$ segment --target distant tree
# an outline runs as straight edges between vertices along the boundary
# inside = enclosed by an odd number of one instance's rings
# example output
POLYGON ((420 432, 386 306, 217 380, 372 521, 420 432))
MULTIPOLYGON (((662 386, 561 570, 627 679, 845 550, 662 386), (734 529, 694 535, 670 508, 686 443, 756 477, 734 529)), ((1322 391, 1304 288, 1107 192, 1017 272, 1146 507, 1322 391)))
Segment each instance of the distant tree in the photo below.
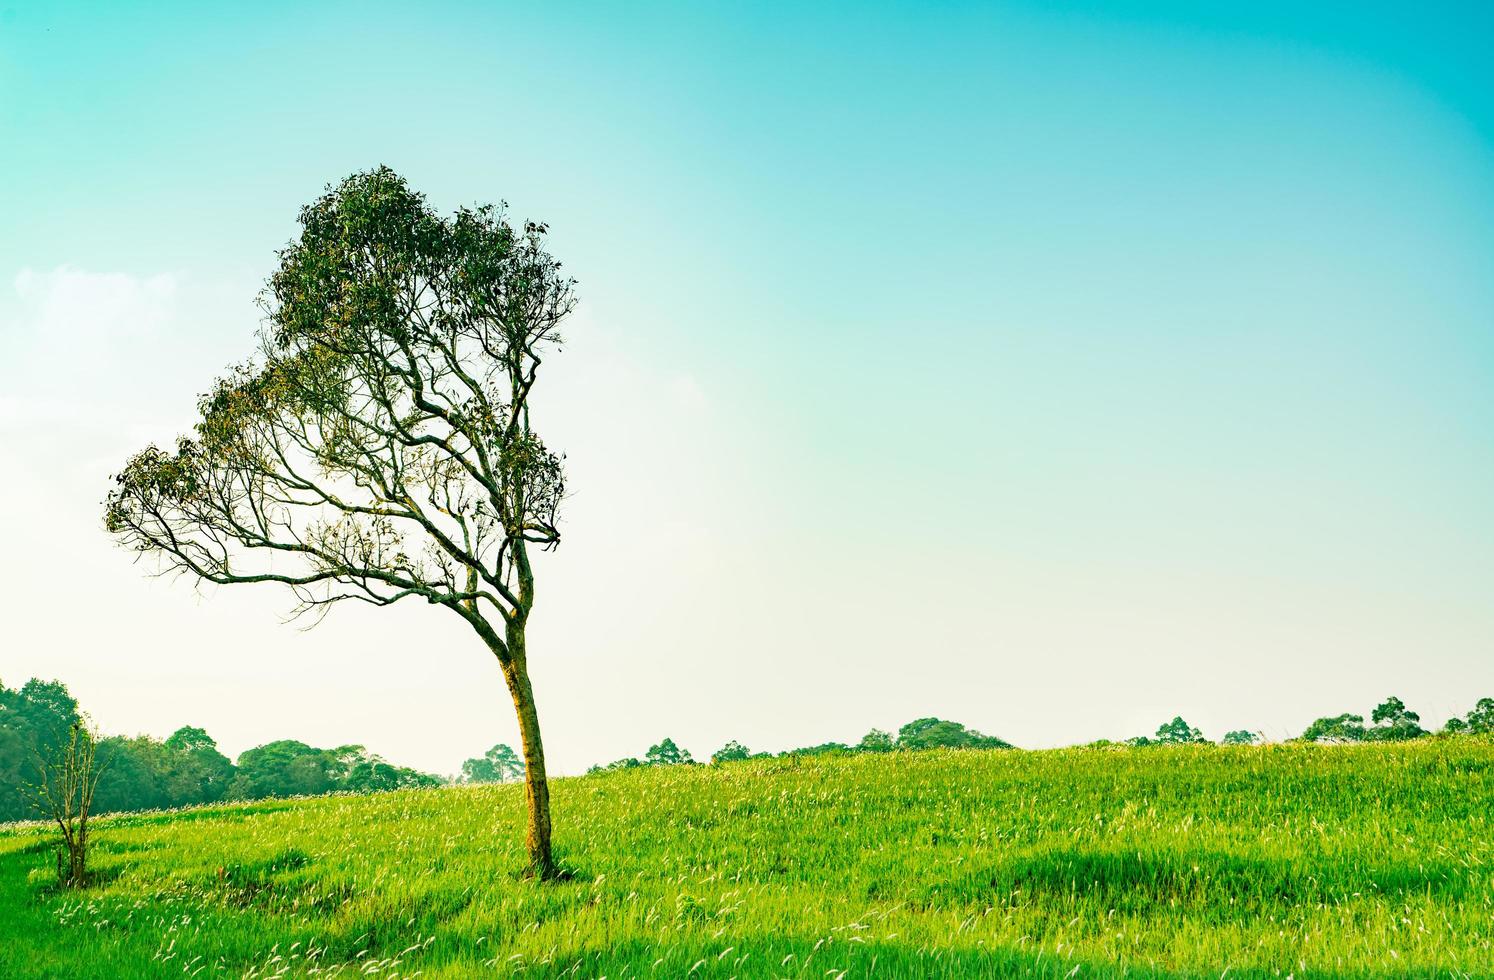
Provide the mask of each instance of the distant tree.
POLYGON ((878 753, 891 751, 896 747, 893 738, 887 731, 874 728, 867 733, 856 746, 856 750, 862 752, 878 753))
POLYGON ((780 756, 789 757, 846 754, 854 751, 848 744, 833 741, 812 746, 791 749, 781 753, 780 756))
POLYGON ((168 751, 162 742, 147 736, 126 737, 114 736, 100 740, 98 750, 100 758, 108 760, 108 765, 99 783, 95 800, 95 812, 134 811, 164 809, 178 805, 182 802, 173 798, 169 776, 168 751))
POLYGON ((1464 719, 1454 716, 1447 721, 1444 727, 1444 732, 1448 734, 1462 734, 1468 732, 1469 728, 1468 725, 1464 719))
POLYGON ((381 607, 412 598, 459 615, 499 664, 517 714, 526 763, 529 872, 540 878, 553 877, 549 791, 538 715, 528 669, 527 626, 537 594, 530 550, 558 546, 557 511, 564 494, 562 461, 532 429, 532 394, 542 356, 559 341, 558 325, 574 306, 573 285, 544 247, 544 224, 510 225, 501 211, 485 206, 442 218, 395 173, 384 168, 352 175, 302 211, 300 237, 284 248, 263 296, 267 318, 257 362, 231 370, 199 402, 201 421, 171 449, 147 448, 126 461, 106 502, 105 527, 132 550, 157 557, 160 568, 217 584, 276 583, 292 591, 299 611, 319 616, 335 603, 351 599, 381 607))
POLYGON ((1494 698, 1485 697, 1479 700, 1476 705, 1468 714, 1466 720, 1467 731, 1476 734, 1483 734, 1494 733, 1494 698))
POLYGON ((166 747, 175 752, 187 753, 217 751, 217 744, 203 728, 192 726, 182 726, 166 739, 165 743, 166 747))
POLYGON ((89 847, 89 823, 100 772, 97 756, 97 734, 86 721, 78 720, 70 726, 68 737, 40 761, 38 780, 30 788, 31 797, 38 813, 58 826, 62 842, 57 855, 58 884, 64 888, 80 888, 87 884, 87 858, 89 847))
POLYGON ((648 750, 645 757, 645 764, 653 766, 664 765, 670 765, 693 764, 694 761, 688 751, 681 749, 669 738, 664 738, 661 743, 651 746, 648 750))
POLYGON ((1414 721, 1419 721, 1419 715, 1409 711, 1402 700, 1392 695, 1375 708, 1371 717, 1372 722, 1377 725, 1393 725, 1401 723, 1408 718, 1414 721))
POLYGON ((1428 733, 1420 726, 1420 716, 1416 712, 1410 711, 1398 697, 1392 696, 1375 708, 1371 717, 1374 727, 1366 732, 1368 738, 1379 741, 1402 741, 1417 738, 1428 733))
POLYGON ((605 765, 595 765, 587 769, 588 773, 606 772, 648 766, 689 765, 695 764, 689 752, 679 747, 669 738, 664 738, 661 742, 649 748, 643 761, 632 757, 621 759, 605 765))
POLYGON ((711 763, 716 764, 725 762, 740 761, 750 758, 752 754, 747 747, 733 740, 728 742, 711 756, 711 763))
POLYGON ((1222 739, 1223 744, 1232 745, 1247 745, 1254 744, 1261 739, 1257 734, 1246 730, 1235 730, 1227 733, 1222 739))
POLYGON ((1159 725, 1154 737, 1155 743, 1163 745, 1196 744, 1207 743, 1200 730, 1192 727, 1180 716, 1176 716, 1170 721, 1159 725))
POLYGON ((341 766, 336 753, 316 748, 295 740, 279 740, 244 751, 238 759, 237 771, 228 792, 228 799, 241 800, 323 794, 337 789, 341 766))
POLYGON ((78 704, 61 681, 43 681, 33 677, 19 691, 22 704, 29 706, 31 716, 41 728, 54 726, 60 721, 62 725, 61 731, 54 731, 60 743, 65 738, 71 742, 71 729, 80 719, 78 704))
POLYGON ((1363 716, 1345 713, 1338 716, 1318 718, 1302 733, 1301 740, 1311 742, 1325 741, 1344 742, 1354 742, 1363 741, 1366 736, 1363 716))
POLYGON ((897 749, 917 750, 937 748, 1012 748, 1010 744, 999 738, 985 735, 956 722, 930 717, 915 720, 903 726, 899 731, 896 744, 897 749))
MULTIPOLYGON (((439 785, 441 778, 394 765, 356 745, 326 751, 293 741, 273 742, 244 753, 244 771, 240 774, 203 728, 185 725, 163 741, 149 736, 93 736, 97 778, 89 810, 90 815, 171 808, 215 802, 226 798, 243 799, 350 791, 360 792, 439 785)), ((61 683, 33 680, 18 691, 0 686, 0 821, 25 819, 35 814, 35 800, 28 790, 42 775, 39 760, 52 758, 71 740, 71 727, 81 720, 76 703, 61 683)))
POLYGON ((481 757, 467 760, 463 763, 461 781, 468 783, 502 783, 523 778, 524 766, 522 761, 510 746, 503 744, 496 744, 481 757))
POLYGON ((331 792, 372 792, 441 785, 439 777, 391 764, 360 745, 346 745, 331 749, 316 748, 295 740, 280 740, 248 750, 239 757, 237 769, 227 793, 228 799, 247 800, 276 797, 320 795, 331 792))
POLYGON ((95 802, 95 812, 133 811, 179 807, 215 802, 225 798, 234 776, 233 764, 217 750, 216 744, 202 728, 183 727, 163 742, 148 736, 104 738, 99 742, 99 757, 108 763, 99 784, 95 802))
POLYGON ((339 777, 335 788, 358 793, 368 793, 413 788, 428 788, 442 784, 440 778, 406 768, 392 765, 380 757, 369 752, 361 745, 342 746, 334 752, 337 761, 339 777))
POLYGON ((1153 739, 1145 736, 1135 736, 1125 740, 1126 745, 1134 747, 1144 747, 1157 744, 1153 739))
POLYGON ((231 761, 219 751, 216 743, 203 728, 184 726, 173 733, 164 743, 163 761, 165 765, 166 790, 171 799, 171 807, 216 802, 224 798, 234 774, 234 767, 231 761))
POLYGON ((24 789, 34 784, 41 775, 40 760, 51 759, 71 737, 71 727, 80 720, 77 703, 61 682, 48 682, 33 678, 17 689, 11 690, 0 684, 0 821, 27 819, 34 814, 34 801, 24 789))

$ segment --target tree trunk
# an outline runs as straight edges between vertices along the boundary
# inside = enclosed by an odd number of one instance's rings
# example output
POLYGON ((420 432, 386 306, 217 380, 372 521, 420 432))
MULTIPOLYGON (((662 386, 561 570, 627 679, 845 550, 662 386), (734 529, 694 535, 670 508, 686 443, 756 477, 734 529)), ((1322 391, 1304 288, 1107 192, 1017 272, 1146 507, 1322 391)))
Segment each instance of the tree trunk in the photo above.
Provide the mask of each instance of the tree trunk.
POLYGON ((85 886, 87 877, 86 870, 86 845, 80 836, 77 846, 71 854, 70 887, 75 888, 81 888, 85 886))
POLYGON ((507 633, 509 660, 504 672, 518 718, 525 764, 526 793, 528 808, 528 827, 526 839, 529 856, 527 876, 543 880, 554 878, 557 870, 552 858, 550 805, 543 746, 538 716, 528 675, 524 643, 524 627, 510 624, 507 633))
POLYGON ((75 829, 70 826, 63 826, 63 842, 57 853, 58 879, 60 888, 82 888, 86 880, 86 829, 75 829))

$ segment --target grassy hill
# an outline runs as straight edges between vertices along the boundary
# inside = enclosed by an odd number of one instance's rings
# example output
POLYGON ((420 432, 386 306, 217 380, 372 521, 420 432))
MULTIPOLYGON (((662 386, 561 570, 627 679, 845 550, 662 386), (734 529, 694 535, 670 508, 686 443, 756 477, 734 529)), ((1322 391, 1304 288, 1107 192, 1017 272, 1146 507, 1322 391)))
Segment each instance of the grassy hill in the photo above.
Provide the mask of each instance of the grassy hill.
POLYGON ((1386 745, 908 753, 647 769, 560 780, 553 786, 560 856, 574 878, 548 887, 521 882, 523 801, 521 787, 462 788, 279 802, 103 819, 96 825, 98 885, 77 895, 52 894, 49 839, 33 827, 0 830, 0 976, 69 978, 192 975, 302 976, 761 977, 1115 976, 1494 977, 1494 744, 1465 739, 1386 745))

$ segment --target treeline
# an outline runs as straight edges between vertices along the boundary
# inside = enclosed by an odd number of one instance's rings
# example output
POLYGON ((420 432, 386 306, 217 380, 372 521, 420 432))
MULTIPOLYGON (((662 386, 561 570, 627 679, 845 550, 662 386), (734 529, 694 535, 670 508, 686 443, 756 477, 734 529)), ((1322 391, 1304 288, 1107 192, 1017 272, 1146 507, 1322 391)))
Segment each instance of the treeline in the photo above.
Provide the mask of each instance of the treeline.
MULTIPOLYGON (((99 738, 97 753, 99 780, 94 799, 95 813, 173 808, 197 804, 346 791, 359 792, 438 785, 446 781, 439 777, 393 765, 356 744, 323 750, 295 740, 281 740, 247 750, 234 762, 227 759, 204 729, 187 726, 163 740, 147 736, 99 738)), ((36 782, 41 761, 52 756, 67 738, 72 726, 82 721, 77 702, 61 682, 33 679, 14 691, 0 684, 0 821, 31 819, 38 815, 26 790, 36 782)))
MULTIPOLYGON (((1349 713, 1316 719, 1302 734, 1301 739, 1307 741, 1332 741, 1351 742, 1374 741, 1402 741, 1429 736, 1432 732, 1421 727, 1419 714, 1408 709, 1399 697, 1390 697, 1372 711, 1368 726, 1363 716, 1349 713)), ((1479 699, 1466 716, 1450 718, 1441 731, 1445 734, 1494 734, 1494 698, 1479 699)))
MULTIPOLYGON (((97 813, 175 808, 197 804, 343 792, 367 792, 458 783, 496 783, 523 779, 524 762, 511 747, 497 744, 482 756, 466 760, 455 781, 392 764, 356 744, 323 749, 292 740, 279 740, 250 749, 231 762, 204 729, 187 725, 163 740, 147 736, 99 738, 98 759, 101 774, 93 806, 97 813)), ((81 718, 77 702, 61 682, 32 679, 17 690, 0 685, 0 822, 35 818, 37 814, 26 790, 35 783, 40 762, 58 749, 81 718)), ((778 752, 776 757, 877 753, 945 748, 1010 749, 1010 743, 951 721, 926 716, 902 726, 895 735, 875 728, 855 743, 830 742, 778 752)), ((1393 742, 1433 736, 1399 697, 1389 697, 1366 717, 1348 712, 1315 720, 1296 740, 1323 743, 1393 742)), ((1179 716, 1159 726, 1154 735, 1089 744, 1138 746, 1209 744, 1211 740, 1179 716)), ((639 758, 625 758, 587 770, 592 773, 649 766, 697 764, 691 753, 666 737, 639 758)), ((1481 698, 1465 716, 1450 719, 1439 734, 1494 734, 1494 698, 1481 698)), ((709 757, 713 764, 776 756, 730 740, 709 757)), ((1264 738, 1244 729, 1226 732, 1222 744, 1252 744, 1264 738)))
MULTIPOLYGON (((738 741, 731 741, 711 755, 711 764, 762 758, 911 751, 941 748, 1009 749, 1014 746, 998 737, 984 735, 959 723, 931 717, 919 719, 901 727, 896 735, 874 728, 857 743, 831 742, 774 753, 754 752, 738 741)), ((1389 697, 1372 711, 1367 725, 1364 716, 1349 713, 1316 719, 1295 741, 1323 743, 1360 742, 1397 742, 1434 735, 1420 725, 1420 715, 1408 708, 1399 697, 1389 697)), ((1141 747, 1215 743, 1179 716, 1161 724, 1151 736, 1136 736, 1117 742, 1104 738, 1088 744, 1091 748, 1118 745, 1141 747)), ((649 748, 643 759, 627 758, 589 768, 590 773, 663 765, 698 765, 687 749, 680 748, 670 737, 649 748)), ((1443 735, 1494 734, 1494 698, 1482 698, 1465 717, 1451 718, 1441 731, 1443 735)), ((1265 741, 1262 734, 1239 728, 1225 733, 1219 744, 1247 745, 1265 741)))
MULTIPOLYGON (((1432 736, 1433 732, 1422 727, 1420 715, 1409 709, 1399 697, 1391 696, 1375 707, 1367 725, 1364 715, 1348 713, 1315 719, 1294 741, 1322 743, 1397 742, 1432 736)), ((1153 736, 1139 736, 1127 739, 1124 744, 1135 746, 1193 744, 1210 744, 1210 740, 1179 716, 1161 725, 1153 736)), ((1494 698, 1481 698, 1465 717, 1452 717, 1444 726, 1441 735, 1474 734, 1494 734, 1494 698)), ((1246 730, 1235 730, 1225 734, 1221 741, 1225 744, 1252 744, 1263 740, 1262 735, 1246 730)), ((1097 747, 1112 744, 1107 739, 1090 744, 1097 747)))
MULTIPOLYGON (((884 730, 872 729, 857 743, 830 742, 779 752, 776 757, 795 757, 828 754, 882 753, 900 750, 911 751, 946 748, 1010 749, 1013 745, 997 737, 985 735, 956 722, 930 717, 915 720, 901 727, 896 736, 884 730)), ((593 766, 587 772, 600 772, 660 765, 696 764, 690 753, 680 748, 668 737, 660 743, 650 747, 643 759, 626 758, 604 765, 593 766)), ((712 754, 710 762, 714 764, 750 759, 775 757, 773 753, 754 752, 734 739, 712 754)))

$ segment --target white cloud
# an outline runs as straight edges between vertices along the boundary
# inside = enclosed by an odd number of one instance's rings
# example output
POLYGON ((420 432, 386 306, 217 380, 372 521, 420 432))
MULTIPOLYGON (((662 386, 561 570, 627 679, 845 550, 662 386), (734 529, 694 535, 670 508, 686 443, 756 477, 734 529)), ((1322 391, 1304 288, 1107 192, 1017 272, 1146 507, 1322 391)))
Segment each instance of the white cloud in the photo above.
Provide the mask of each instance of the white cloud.
POLYGON ((46 273, 24 267, 14 278, 14 309, 3 325, 7 344, 16 344, 20 358, 64 356, 75 358, 101 353, 99 345, 109 348, 121 342, 138 342, 156 336, 173 315, 178 281, 169 273, 138 277, 122 273, 96 273, 63 265, 46 273))
POLYGON ((176 276, 166 273, 142 277, 119 273, 98 273, 64 265, 47 272, 25 267, 13 277, 11 295, 0 300, 0 380, 11 400, 24 406, 20 416, 77 419, 117 400, 118 393, 138 384, 139 375, 123 369, 139 352, 159 350, 175 317, 179 288, 176 276))

